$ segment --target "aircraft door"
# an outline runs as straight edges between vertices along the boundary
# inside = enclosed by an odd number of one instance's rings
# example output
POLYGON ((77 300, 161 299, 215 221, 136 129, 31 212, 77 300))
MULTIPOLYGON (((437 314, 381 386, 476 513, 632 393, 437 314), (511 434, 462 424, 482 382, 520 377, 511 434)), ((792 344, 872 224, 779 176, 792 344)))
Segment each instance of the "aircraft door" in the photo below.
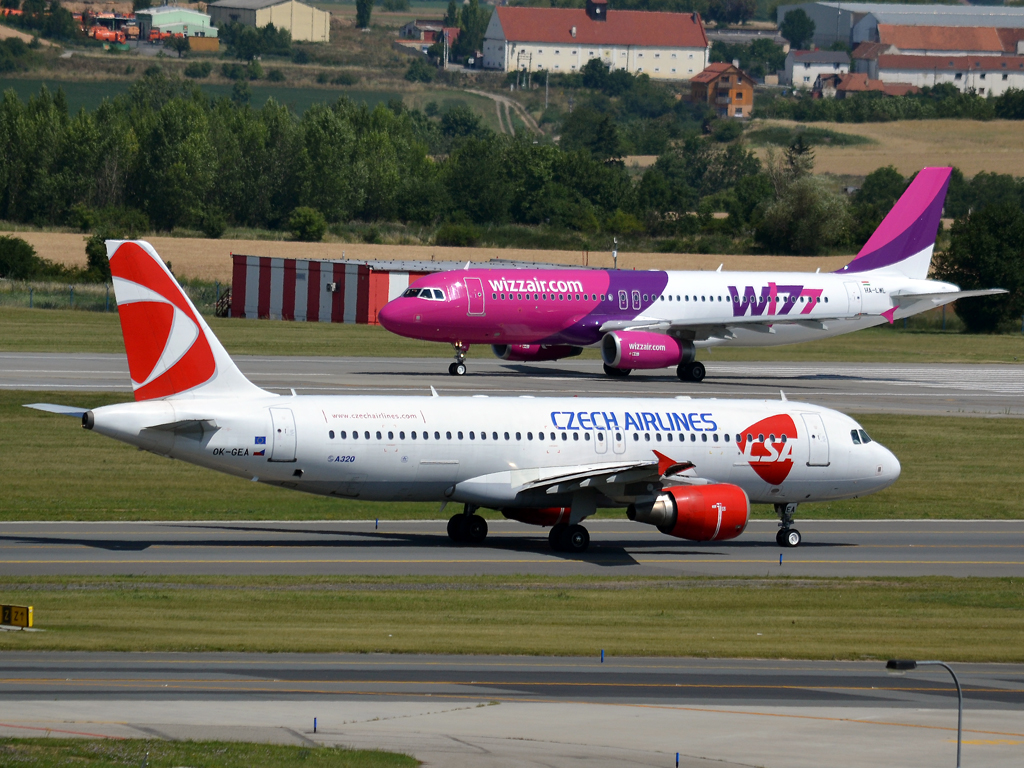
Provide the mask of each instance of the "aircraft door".
POLYGON ((601 454, 607 454, 608 446, 609 433, 602 431, 596 431, 594 435, 594 444, 596 453, 601 454))
POLYGON ((859 284, 855 282, 846 282, 845 285, 849 301, 849 310, 850 314, 861 314, 862 310, 862 297, 861 288, 859 284))
POLYGON ((296 462, 296 431, 293 411, 288 408, 269 408, 272 421, 272 446, 269 461, 276 462, 296 462))
POLYGON ((829 456, 829 445, 826 431, 821 416, 817 414, 804 413, 802 416, 807 432, 809 447, 807 466, 826 466, 830 465, 829 456))
POLYGON ((624 454, 626 450, 626 445, 625 434, 622 430, 618 430, 609 433, 613 448, 614 454, 624 454))
POLYGON ((481 279, 474 277, 466 277, 465 282, 467 290, 468 304, 467 314, 471 316, 481 316, 485 314, 485 308, 484 293, 481 279))

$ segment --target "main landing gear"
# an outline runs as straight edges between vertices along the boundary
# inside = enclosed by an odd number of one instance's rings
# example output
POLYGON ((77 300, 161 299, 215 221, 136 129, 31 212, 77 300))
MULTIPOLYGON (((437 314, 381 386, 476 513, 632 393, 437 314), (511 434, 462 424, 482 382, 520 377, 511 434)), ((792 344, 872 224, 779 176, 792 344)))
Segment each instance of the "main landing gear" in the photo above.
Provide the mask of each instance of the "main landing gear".
POLYGON ((589 533, 586 528, 578 524, 569 525, 565 523, 558 523, 552 527, 549 533, 549 543, 553 551, 580 554, 586 551, 589 546, 590 540, 589 533))
POLYGON ((603 363, 603 368, 606 375, 615 378, 622 378, 628 376, 631 372, 632 369, 625 369, 615 368, 603 363))
POLYGON ((776 536, 777 544, 781 547, 793 548, 799 546, 802 540, 800 532, 792 527, 794 521, 793 516, 797 507, 797 503, 790 503, 786 504, 774 504, 776 514, 780 517, 779 530, 776 536))
POLYGON ((467 367, 465 363, 466 356, 469 346, 458 342, 452 344, 455 351, 455 361, 449 365, 448 371, 451 376, 464 376, 467 371, 467 367))
POLYGON ((486 520, 475 513, 476 507, 467 504, 463 507, 465 512, 451 516, 447 526, 447 534, 454 543, 480 544, 487 538, 488 528, 486 520))
POLYGON ((700 361, 693 361, 686 363, 681 363, 677 368, 677 377, 684 382, 689 382, 698 383, 704 380, 706 373, 706 368, 700 361))

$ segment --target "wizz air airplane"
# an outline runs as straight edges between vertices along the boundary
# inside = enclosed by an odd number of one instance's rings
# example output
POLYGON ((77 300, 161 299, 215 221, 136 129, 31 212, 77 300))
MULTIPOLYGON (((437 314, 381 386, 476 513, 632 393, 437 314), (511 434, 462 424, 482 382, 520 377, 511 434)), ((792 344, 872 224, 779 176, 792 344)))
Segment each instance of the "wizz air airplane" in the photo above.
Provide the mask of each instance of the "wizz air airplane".
POLYGON ((32 404, 27 407, 79 417, 87 429, 158 454, 266 484, 323 495, 390 502, 433 501, 465 505, 449 522, 448 533, 454 541, 478 543, 487 536, 487 525, 478 508, 498 509, 508 518, 551 528, 548 541, 555 550, 580 553, 587 549, 590 535, 580 522, 601 508, 623 508, 631 520, 652 525, 669 535, 697 541, 725 540, 740 536, 747 524, 751 502, 774 504, 780 519, 779 546, 798 546, 801 535, 791 524, 798 503, 857 497, 879 491, 898 479, 900 462, 848 416, 826 408, 789 401, 666 399, 437 397, 318 396, 279 395, 260 389, 243 376, 150 244, 140 241, 108 241, 107 245, 135 402, 85 409, 53 404, 32 404))
POLYGON ((387 330, 405 337, 453 344, 456 359, 449 367, 450 375, 466 374, 465 356, 471 344, 491 344, 495 356, 512 361, 548 361, 579 355, 584 347, 599 344, 606 374, 617 378, 637 369, 659 369, 675 366, 680 380, 698 382, 705 378, 705 366, 695 359, 697 348, 720 346, 773 346, 827 338, 900 319, 965 298, 1006 292, 998 289, 961 291, 956 285, 927 279, 951 168, 925 168, 920 172, 855 258, 836 273, 634 271, 571 269, 470 269, 426 275, 380 310, 377 318, 387 330))

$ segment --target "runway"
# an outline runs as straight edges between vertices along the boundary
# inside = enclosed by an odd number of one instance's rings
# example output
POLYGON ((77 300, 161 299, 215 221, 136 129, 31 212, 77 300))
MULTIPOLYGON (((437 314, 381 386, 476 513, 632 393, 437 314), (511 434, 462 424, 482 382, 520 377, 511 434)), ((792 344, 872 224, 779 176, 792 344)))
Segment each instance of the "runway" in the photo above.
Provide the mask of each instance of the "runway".
POLYGON ((588 520, 593 543, 583 556, 550 551, 546 530, 506 520, 492 520, 486 544, 475 547, 452 544, 445 532, 446 521, 196 522, 0 523, 0 576, 149 574, 154 575, 328 575, 332 574, 466 576, 470 575, 717 576, 953 576, 1024 577, 1024 521, 796 521, 804 541, 797 549, 780 549, 774 540, 776 522, 756 519, 738 540, 702 544, 668 537, 652 528, 624 520, 588 520))
MULTIPOLYGON (((442 394, 539 395, 648 396, 652 397, 779 398, 781 389, 789 399, 807 401, 850 412, 1024 417, 1024 367, 1008 365, 975 365, 852 363, 744 363, 707 361, 708 377, 700 384, 685 384, 676 378, 673 370, 636 371, 626 379, 611 379, 603 374, 600 361, 575 359, 539 364, 510 363, 493 358, 470 358, 470 374, 460 378, 448 376, 446 359, 260 357, 240 356, 235 359, 242 371, 259 386, 283 393, 294 387, 299 394, 428 394, 432 385, 442 394)), ((112 354, 0 353, 0 389, 67 391, 69 403, 75 391, 131 391, 125 356, 112 354)))
MULTIPOLYGON (((462 766, 671 766, 678 751, 681 765, 694 768, 716 765, 811 766, 940 765, 955 755, 956 694, 947 672, 923 669, 896 679, 885 674, 883 662, 803 662, 770 660, 562 658, 259 654, 92 654, 8 652, 0 682, 0 736, 83 735, 129 738, 241 739, 302 744, 340 744, 408 751, 429 765, 462 766)), ((957 664, 965 698, 965 765, 1018 765, 1024 743, 1024 667, 1017 665, 957 664)))

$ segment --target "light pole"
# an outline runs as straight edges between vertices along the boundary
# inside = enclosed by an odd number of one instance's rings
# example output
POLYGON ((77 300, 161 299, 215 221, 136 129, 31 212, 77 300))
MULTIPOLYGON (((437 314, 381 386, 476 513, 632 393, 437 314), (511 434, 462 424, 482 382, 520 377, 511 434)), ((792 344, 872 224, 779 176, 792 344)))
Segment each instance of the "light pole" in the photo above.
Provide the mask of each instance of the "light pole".
POLYGON ((613 269, 617 270, 617 238, 613 236, 613 269))
POLYGON ((963 709, 963 698, 962 689, 958 679, 952 668, 942 661, 923 661, 892 659, 887 662, 886 669, 891 674, 901 675, 910 670, 914 670, 919 666, 940 666, 946 669, 952 676, 958 693, 958 725, 957 748, 957 768, 961 768, 962 721, 963 709))

